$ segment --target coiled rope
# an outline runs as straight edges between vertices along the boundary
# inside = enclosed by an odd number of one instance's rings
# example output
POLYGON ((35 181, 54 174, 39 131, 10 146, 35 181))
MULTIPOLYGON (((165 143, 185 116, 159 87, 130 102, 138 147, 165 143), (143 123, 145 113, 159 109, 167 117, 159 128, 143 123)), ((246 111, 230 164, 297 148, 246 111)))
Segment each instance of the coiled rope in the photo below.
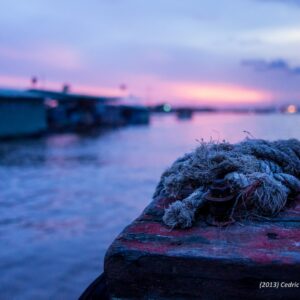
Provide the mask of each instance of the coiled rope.
POLYGON ((201 141, 200 145, 193 151, 176 160, 171 167, 163 173, 155 192, 154 197, 166 197, 171 198, 175 201, 166 209, 163 218, 164 223, 172 228, 177 227, 186 228, 191 227, 200 209, 204 204, 203 196, 215 179, 220 178, 226 179, 243 205, 243 209, 236 212, 241 218, 244 214, 240 211, 249 212, 259 216, 267 216, 271 217, 277 214, 286 206, 288 200, 292 195, 300 192, 300 141, 293 139, 276 141, 272 142, 259 139, 247 139, 239 143, 231 144, 226 142, 218 143, 201 141))

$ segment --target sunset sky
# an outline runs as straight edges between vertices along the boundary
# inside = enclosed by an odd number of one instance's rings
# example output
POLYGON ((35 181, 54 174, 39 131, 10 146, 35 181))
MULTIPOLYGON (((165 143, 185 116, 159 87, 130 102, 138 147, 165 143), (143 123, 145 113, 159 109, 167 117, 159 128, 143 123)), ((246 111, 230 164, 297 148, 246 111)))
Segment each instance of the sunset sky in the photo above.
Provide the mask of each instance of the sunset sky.
POLYGON ((276 104, 292 102, 300 103, 300 1, 296 0, 184 0, 78 0, 74 1, 58 0, 30 0, 24 1, 10 0, 1 2, 0 21, 0 86, 22 88, 30 86, 30 77, 35 75, 40 79, 39 87, 60 89, 63 83, 70 83, 72 90, 94 94, 114 95, 122 93, 136 95, 146 102, 170 101, 174 103, 219 104, 276 104), (128 89, 121 91, 120 85, 126 85, 128 89))

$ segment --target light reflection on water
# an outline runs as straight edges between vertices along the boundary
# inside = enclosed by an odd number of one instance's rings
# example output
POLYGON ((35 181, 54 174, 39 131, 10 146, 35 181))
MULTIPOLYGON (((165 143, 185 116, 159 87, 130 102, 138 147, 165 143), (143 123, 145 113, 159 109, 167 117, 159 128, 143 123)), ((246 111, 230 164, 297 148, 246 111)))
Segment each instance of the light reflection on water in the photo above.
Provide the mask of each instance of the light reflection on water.
POLYGON ((1 280, 0 299, 76 299, 88 284, 102 271, 104 252, 122 228, 138 216, 149 201, 161 173, 175 158, 192 149, 197 145, 197 139, 224 139, 235 142, 248 136, 244 131, 249 131, 253 137, 271 139, 296 137, 300 139, 300 115, 253 115, 203 114, 195 116, 192 120, 179 122, 172 116, 154 118, 151 126, 129 127, 108 132, 98 136, 58 135, 42 139, 13 142, 1 142, 0 153, 0 243, 0 276, 1 280))

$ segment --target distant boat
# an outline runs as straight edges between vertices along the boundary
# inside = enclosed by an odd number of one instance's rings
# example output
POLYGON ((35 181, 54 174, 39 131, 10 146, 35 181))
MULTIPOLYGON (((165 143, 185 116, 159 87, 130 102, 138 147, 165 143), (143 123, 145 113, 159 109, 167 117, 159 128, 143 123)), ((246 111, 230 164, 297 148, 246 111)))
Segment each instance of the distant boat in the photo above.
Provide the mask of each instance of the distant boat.
POLYGON ((177 112, 177 118, 180 119, 184 120, 185 118, 185 120, 190 119, 192 118, 193 112, 191 109, 186 109, 182 108, 184 109, 178 109, 177 112))

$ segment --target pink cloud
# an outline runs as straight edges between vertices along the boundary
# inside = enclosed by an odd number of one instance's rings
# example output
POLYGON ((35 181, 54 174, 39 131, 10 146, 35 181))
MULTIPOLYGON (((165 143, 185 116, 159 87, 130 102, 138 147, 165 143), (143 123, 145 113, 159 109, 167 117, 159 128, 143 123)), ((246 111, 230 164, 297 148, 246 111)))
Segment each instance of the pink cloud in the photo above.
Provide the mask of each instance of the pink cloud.
POLYGON ((189 104, 197 104, 202 105, 213 104, 223 104, 227 105, 236 104, 261 104, 270 103, 269 101, 274 100, 275 96, 271 91, 243 85, 237 83, 192 81, 170 80, 164 80, 158 77, 145 75, 143 76, 128 76, 128 80, 129 92, 138 95, 147 100, 147 103, 156 102, 159 100, 169 101, 180 105, 189 104))
MULTIPOLYGON (((271 92, 250 87, 241 86, 237 84, 219 83, 213 83, 176 81, 164 81, 158 78, 150 76, 129 77, 128 86, 128 90, 122 91, 117 87, 93 85, 91 84, 77 84, 74 82, 71 83, 71 92, 88 94, 92 95, 115 96, 123 96, 126 94, 133 94, 140 97, 142 102, 149 104, 164 101, 169 101, 175 104, 181 105, 188 104, 195 104, 204 105, 211 104, 215 105, 222 104, 226 105, 231 104, 263 104, 276 98, 271 92)), ((30 88, 30 78, 0 75, 0 85, 5 86, 21 88, 30 88)), ((38 87, 47 89, 62 90, 62 82, 50 81, 40 83, 38 87)))
POLYGON ((180 83, 172 88, 173 92, 178 96, 194 102, 210 102, 218 104, 241 104, 262 103, 271 100, 273 97, 271 93, 267 91, 260 90, 255 88, 251 88, 238 85, 227 84, 219 83, 205 83, 201 82, 197 83, 191 83, 180 83))

